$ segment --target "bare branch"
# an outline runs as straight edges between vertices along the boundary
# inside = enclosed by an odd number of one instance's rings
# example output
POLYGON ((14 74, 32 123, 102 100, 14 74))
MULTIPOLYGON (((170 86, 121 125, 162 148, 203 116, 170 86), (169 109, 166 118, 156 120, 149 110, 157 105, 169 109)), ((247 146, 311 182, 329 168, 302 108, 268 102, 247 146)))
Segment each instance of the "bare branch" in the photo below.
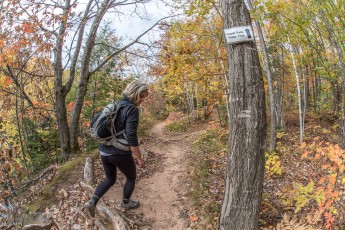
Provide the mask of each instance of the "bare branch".
POLYGON ((47 77, 51 78, 55 76, 53 75, 45 75, 32 73, 25 70, 13 67, 11 68, 14 70, 16 70, 21 72, 32 77, 49 78, 47 77))
POLYGON ((77 62, 80 52, 84 34, 85 27, 88 20, 87 19, 90 12, 91 6, 93 1, 91 0, 88 3, 84 12, 84 15, 82 21, 80 25, 78 37, 76 47, 72 61, 70 68, 70 77, 66 85, 66 90, 68 93, 71 88, 75 78, 76 66, 77 62))
POLYGON ((21 90, 20 91, 21 94, 24 98, 30 105, 31 106, 33 107, 33 104, 31 100, 25 92, 21 87, 21 85, 18 80, 17 76, 15 76, 15 75, 12 71, 11 67, 8 65, 6 65, 7 70, 6 72, 3 68, 3 70, 14 82, 17 88, 21 90))
POLYGON ((162 21, 168 18, 175 17, 179 15, 174 15, 172 16, 168 16, 163 18, 159 20, 152 26, 141 34, 134 40, 131 42, 107 57, 104 61, 93 70, 89 73, 89 76, 93 75, 96 72, 102 68, 109 60, 115 56, 128 48, 139 41, 141 37, 142 37, 150 31, 162 21))
MULTIPOLYGON (((55 84, 57 88, 61 89, 62 93, 64 96, 68 93, 64 87, 62 85, 62 80, 61 76, 63 71, 62 62, 62 52, 63 48, 64 36, 67 26, 67 22, 66 20, 62 20, 60 26, 59 32, 56 41, 54 49, 54 68, 55 84)), ((68 18, 69 10, 71 6, 70 4, 70 0, 66 0, 65 7, 61 17, 66 19, 68 18)))
MULTIPOLYGON (((39 27, 42 31, 50 33, 56 36, 58 36, 58 34, 54 31, 48 29, 42 26, 42 25, 39 21, 34 19, 34 21, 39 27)), ((26 11, 26 10, 20 3, 19 5, 20 7, 23 11, 24 12, 28 15, 26 16, 30 16, 29 17, 33 15, 26 11)), ((48 5, 47 3, 46 5, 48 5)))

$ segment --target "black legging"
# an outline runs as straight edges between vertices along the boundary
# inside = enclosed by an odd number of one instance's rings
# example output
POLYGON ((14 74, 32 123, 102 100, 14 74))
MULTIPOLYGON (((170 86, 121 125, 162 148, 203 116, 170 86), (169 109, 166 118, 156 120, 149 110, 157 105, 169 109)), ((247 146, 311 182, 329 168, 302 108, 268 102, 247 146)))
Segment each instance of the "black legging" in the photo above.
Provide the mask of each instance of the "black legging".
POLYGON ((108 191, 111 186, 115 184, 117 176, 117 167, 125 175, 127 180, 124 186, 123 193, 123 199, 130 199, 133 192, 135 186, 136 174, 136 166, 132 155, 125 155, 103 156, 101 154, 101 158, 103 165, 106 177, 106 179, 100 183, 97 187, 95 191, 95 195, 100 198, 108 191))

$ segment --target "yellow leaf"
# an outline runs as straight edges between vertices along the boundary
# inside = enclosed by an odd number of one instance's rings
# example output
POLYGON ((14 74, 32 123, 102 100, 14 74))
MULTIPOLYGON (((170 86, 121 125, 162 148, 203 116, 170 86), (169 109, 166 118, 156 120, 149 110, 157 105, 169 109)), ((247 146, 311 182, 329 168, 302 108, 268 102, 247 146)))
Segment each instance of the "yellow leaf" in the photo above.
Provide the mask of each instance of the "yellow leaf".
POLYGON ((335 184, 336 178, 336 174, 332 174, 329 179, 331 185, 332 183, 332 185, 335 184))
POLYGON ((326 129, 322 129, 322 133, 324 134, 328 134, 332 132, 331 131, 326 129))
POLYGON ((339 171, 342 172, 344 171, 345 167, 344 165, 340 165, 339 167, 339 171))

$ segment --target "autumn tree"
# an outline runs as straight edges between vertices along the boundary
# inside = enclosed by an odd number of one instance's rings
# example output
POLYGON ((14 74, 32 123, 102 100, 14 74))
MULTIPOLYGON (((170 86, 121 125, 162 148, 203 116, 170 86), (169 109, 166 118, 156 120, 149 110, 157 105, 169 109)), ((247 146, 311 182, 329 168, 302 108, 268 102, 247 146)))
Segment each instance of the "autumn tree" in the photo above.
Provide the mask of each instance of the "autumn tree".
POLYGON ((37 36, 41 36, 50 49, 50 53, 53 57, 54 95, 55 93, 55 109, 60 141, 61 153, 64 159, 70 153, 78 150, 78 129, 85 96, 87 91, 91 76, 109 64, 112 59, 132 45, 138 42, 140 38, 156 25, 154 25, 129 43, 120 47, 114 47, 110 49, 112 52, 102 58, 97 65, 91 62, 92 54, 97 47, 105 46, 101 43, 95 44, 96 37, 105 15, 110 9, 121 14, 118 8, 133 5, 133 13, 140 4, 148 3, 148 0, 128 0, 119 2, 114 0, 105 0, 100 2, 92 0, 87 1, 85 4, 75 1, 46 1, 36 0, 34 1, 8 1, 8 3, 15 4, 14 9, 18 17, 7 15, 8 18, 12 18, 15 24, 24 24, 21 20, 26 19, 25 25, 18 32, 22 31, 29 26, 30 30, 34 29, 37 36), (71 104, 72 109, 69 117, 67 110, 67 103, 66 99, 73 85, 77 85, 75 98, 71 104))
POLYGON ((168 106, 184 110, 188 114, 192 114, 202 109, 203 118, 207 118, 212 111, 217 106, 223 106, 227 104, 226 91, 227 79, 225 78, 227 70, 225 60, 225 49, 222 42, 221 19, 218 14, 209 13, 211 4, 205 5, 202 3, 198 9, 193 2, 189 8, 192 15, 184 20, 173 22, 171 26, 166 27, 166 31, 159 42, 161 49, 158 55, 157 62, 151 69, 151 75, 160 76, 160 88, 167 98, 168 106), (198 17, 193 17, 195 12, 198 17))
POLYGON ((52 97, 53 81, 53 74, 50 67, 52 62, 49 59, 49 51, 51 47, 49 43, 45 43, 46 38, 38 29, 34 24, 26 21, 18 22, 16 18, 20 17, 20 12, 18 11, 19 1, 7 1, 1 3, 0 12, 0 22, 2 26, 0 30, 0 90, 1 98, 0 103, 2 112, 0 116, 0 135, 3 140, 2 150, 12 152, 9 159, 10 165, 18 163, 25 169, 26 173, 19 177, 15 177, 17 182, 30 176, 31 172, 37 170, 46 165, 47 162, 53 158, 49 153, 53 151, 56 147, 50 137, 43 141, 38 133, 48 132, 54 133, 52 126, 54 118, 53 108, 54 98, 52 97), (42 153, 44 150, 50 157, 39 157, 37 153, 42 153), (34 145, 33 142, 36 137, 41 140, 34 145), (45 144, 50 141, 50 145, 45 144))
MULTIPOLYGON (((248 229, 246 230, 258 229, 258 223, 263 185, 264 167, 264 157, 266 133, 266 118, 265 97, 262 73, 255 42, 246 42, 237 44, 228 44, 227 48, 230 79, 230 107, 229 148, 225 187, 225 193, 219 221, 218 229, 248 229)), ((240 0, 227 0, 221 2, 223 16, 224 28, 229 28, 247 25, 251 25, 251 21, 249 13, 244 2, 240 0)))

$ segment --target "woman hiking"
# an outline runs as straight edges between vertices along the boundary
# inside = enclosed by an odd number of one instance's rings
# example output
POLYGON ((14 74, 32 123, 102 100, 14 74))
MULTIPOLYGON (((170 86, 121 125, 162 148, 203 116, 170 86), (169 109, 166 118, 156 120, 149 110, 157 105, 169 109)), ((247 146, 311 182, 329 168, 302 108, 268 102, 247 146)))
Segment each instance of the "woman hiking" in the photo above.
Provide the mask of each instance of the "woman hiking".
POLYGON ((120 109, 115 121, 115 130, 125 130, 123 139, 127 140, 126 147, 128 148, 122 148, 100 144, 99 151, 100 149, 100 155, 106 178, 97 187, 91 199, 83 205, 89 212, 92 217, 94 217, 97 203, 102 196, 109 190, 111 186, 115 184, 117 176, 117 168, 125 175, 126 179, 123 189, 123 199, 120 206, 125 209, 139 208, 139 202, 131 200, 130 198, 134 190, 136 178, 136 166, 135 161, 142 169, 145 165, 141 152, 140 152, 137 134, 139 115, 138 106, 148 97, 148 89, 147 85, 138 81, 134 81, 127 85, 123 93, 124 98, 119 102, 125 106, 120 109))

